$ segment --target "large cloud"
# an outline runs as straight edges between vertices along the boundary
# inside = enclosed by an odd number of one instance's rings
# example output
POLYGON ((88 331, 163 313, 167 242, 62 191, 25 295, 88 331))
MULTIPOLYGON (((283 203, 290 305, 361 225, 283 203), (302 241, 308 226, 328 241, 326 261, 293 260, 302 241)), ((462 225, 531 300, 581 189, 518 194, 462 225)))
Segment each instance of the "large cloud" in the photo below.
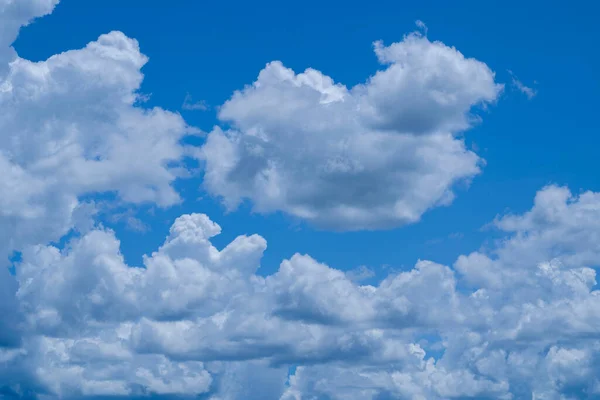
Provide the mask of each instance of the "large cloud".
MULTIPOLYGON (((40 62, 32 62, 20 57, 11 46, 21 27, 52 11, 59 0, 0 0, 0 141, 0 314, 0 349, 19 346, 24 320, 16 311, 19 307, 15 296, 18 286, 7 270, 9 256, 29 246, 58 240, 73 229, 84 231, 92 226, 90 217, 95 211, 93 203, 83 201, 84 196, 100 192, 114 192, 121 201, 136 203, 148 201, 164 206, 179 202, 179 197, 170 184, 183 172, 176 167, 186 153, 178 141, 191 131, 180 116, 158 108, 146 109, 135 106, 138 90, 143 78, 140 70, 147 60, 140 50, 137 42, 118 32, 112 32, 87 45, 84 49, 65 52, 40 62)), ((14 350, 5 350, 14 356, 14 350)))
POLYGON ((25 25, 29 24, 33 19, 50 13, 60 0, 0 0, 0 79, 3 78, 9 67, 9 63, 16 57, 16 53, 11 45, 17 37, 20 28, 25 25))
POLYGON ((563 399, 598 395, 600 308, 594 266, 599 263, 600 246, 591 239, 599 234, 600 194, 588 192, 574 198, 567 189, 553 186, 541 189, 530 212, 497 218, 495 225, 508 233, 492 252, 477 252, 459 257, 453 268, 420 260, 413 270, 390 275, 375 286, 359 286, 341 272, 302 254, 283 261, 278 272, 263 279, 255 273, 267 243, 259 236, 240 236, 220 251, 208 241, 221 229, 204 215, 195 214, 178 217, 163 245, 144 260, 144 268, 127 266, 119 253, 119 243, 112 231, 99 227, 74 240, 62 251, 52 246, 36 246, 26 249, 17 268, 18 289, 17 300, 24 315, 25 338, 21 350, 6 355, 5 379, 21 387, 42 388, 60 396, 113 395, 130 396, 142 393, 189 395, 202 393, 213 399, 261 398, 261 393, 269 393, 269 398, 295 399, 308 398, 353 399, 413 398, 430 399, 469 398, 524 398, 563 399), (287 367, 298 367, 285 386, 287 367), (251 392, 255 380, 263 385, 260 392, 251 392), (29 371, 18 376, 8 371, 29 371))
POLYGON ((184 155, 184 149, 178 141, 190 131, 180 116, 158 108, 146 109, 134 106, 143 76, 140 70, 148 59, 140 52, 138 43, 119 32, 112 32, 87 45, 84 49, 66 52, 37 63, 20 58, 8 47, 21 26, 34 17, 50 12, 56 1, 42 0, 4 1, 0 3, 0 26, 4 33, 0 42, 1 66, 4 72, 0 74, 0 168, 3 172, 0 187, 0 257, 4 257, 27 244, 43 243, 58 239, 73 227, 83 226, 93 209, 80 202, 81 195, 100 192, 115 192, 124 201, 136 203, 151 201, 163 206, 179 202, 179 197, 170 184, 183 172, 176 166, 184 155))
POLYGON ((258 212, 282 211, 326 228, 346 230, 384 228, 415 222, 430 208, 451 203, 454 187, 459 182, 466 182, 479 173, 482 160, 468 149, 457 134, 469 128, 476 117, 469 113, 473 107, 486 105, 496 100, 503 86, 494 82, 494 74, 485 63, 464 56, 457 50, 414 33, 387 47, 379 42, 375 43, 376 56, 384 67, 365 82, 350 89, 312 68, 298 75, 278 62, 268 63, 254 83, 237 92, 220 108, 219 118, 232 126, 227 130, 216 128, 209 134, 201 155, 205 163, 205 187, 210 193, 222 197, 227 208, 232 209, 245 199, 250 199, 258 212))

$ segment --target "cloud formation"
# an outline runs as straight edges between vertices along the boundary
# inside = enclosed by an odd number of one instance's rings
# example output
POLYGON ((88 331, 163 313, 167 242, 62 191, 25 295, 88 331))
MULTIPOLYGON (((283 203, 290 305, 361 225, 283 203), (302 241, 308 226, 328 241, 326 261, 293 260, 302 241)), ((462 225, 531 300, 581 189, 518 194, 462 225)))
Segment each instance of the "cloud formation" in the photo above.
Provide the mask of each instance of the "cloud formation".
MULTIPOLYGON (((184 172, 178 165, 186 154, 180 139, 192 132, 179 115, 158 108, 144 109, 134 105, 143 76, 139 69, 149 60, 140 51, 138 43, 119 32, 111 32, 90 43, 83 49, 64 52, 41 62, 32 62, 18 57, 6 42, 0 52, 6 60, 0 67, 0 106, 3 111, 0 120, 0 168, 3 172, 0 182, 0 257, 4 258, 25 245, 57 240, 71 229, 86 227, 95 207, 80 200, 84 195, 95 193, 114 193, 121 201, 138 204, 149 201, 165 207, 181 200, 170 184, 184 172)), ((16 2, 4 0, 0 5, 0 24, 5 32, 2 38, 15 38, 19 27, 35 17, 50 12, 57 1, 28 0, 16 2)))
POLYGON ((533 208, 525 214, 499 217, 494 224, 507 234, 493 250, 460 256, 452 267, 420 260, 412 270, 391 274, 376 285, 360 285, 343 272, 300 253, 282 262, 277 273, 263 278, 256 274, 266 243, 259 235, 240 236, 220 251, 210 244, 210 238, 220 233, 220 227, 202 213, 178 217, 162 247, 144 259, 143 267, 126 266, 119 252, 119 242, 112 231, 98 227, 73 240, 62 251, 52 246, 36 246, 26 249, 17 268, 18 291, 15 298, 24 316, 22 345, 4 351, 5 367, 0 374, 5 380, 29 389, 41 388, 61 397, 101 395, 131 396, 142 393, 187 395, 204 393, 214 399, 261 398, 244 396, 246 379, 258 379, 272 398, 293 399, 309 398, 354 399, 409 398, 440 399, 472 397, 509 399, 530 397, 554 399, 595 395, 600 387, 597 378, 600 319, 595 267, 600 263, 600 249, 593 239, 599 235, 600 194, 589 192, 574 197, 566 188, 551 186, 538 191, 533 208), (299 367, 285 385, 289 366, 299 367), (26 382, 20 371, 29 371, 26 382))
MULTIPOLYGON (((267 243, 260 235, 241 235, 220 250, 210 242, 222 229, 205 214, 185 214, 176 219, 162 245, 136 266, 126 264, 116 234, 93 220, 95 205, 82 199, 94 193, 113 193, 119 202, 173 205, 180 200, 171 183, 186 172, 179 164, 188 153, 179 140, 192 132, 179 115, 158 108, 146 109, 135 106, 142 77, 140 69, 147 61, 136 41, 114 31, 78 50, 69 51, 37 63, 22 59, 9 47, 22 25, 53 10, 56 0, 0 0, 0 102, 3 112, 0 117, 0 253, 5 258, 18 250, 14 273, 0 268, 0 396, 9 398, 198 397, 211 400, 248 399, 445 399, 592 398, 599 395, 600 308, 595 269, 600 263, 600 193, 585 192, 575 196, 565 187, 549 186, 538 191, 531 211, 497 217, 492 225, 504 235, 491 250, 461 255, 452 266, 421 259, 411 270, 392 273, 373 285, 360 284, 368 269, 347 273, 300 253, 282 262, 277 272, 265 277, 257 274, 267 243), (72 233, 64 245, 50 243, 72 233)), ((212 187, 232 206, 242 198, 250 198, 261 211, 280 209, 313 222, 342 229, 378 228, 387 217, 394 225, 415 221, 428 207, 450 201, 451 184, 477 174, 479 160, 455 134, 470 127, 469 109, 494 101, 500 89, 487 66, 439 43, 411 34, 398 44, 374 46, 380 61, 388 66, 363 84, 349 90, 312 69, 298 75, 276 62, 267 66, 253 85, 234 95, 221 109, 221 118, 232 122, 232 129, 211 131, 204 149, 208 181, 223 177, 222 187, 212 187), (344 181, 356 179, 381 197, 365 199, 345 191, 344 181), (270 101, 281 105, 280 115, 271 111, 270 101)))
POLYGON ((415 222, 430 208, 451 203, 454 196, 453 188, 460 182, 467 182, 479 173, 483 161, 466 147, 459 135, 478 119, 472 110, 495 102, 503 86, 495 82, 494 74, 485 63, 464 56, 458 51, 439 42, 432 42, 418 33, 406 35, 403 41, 386 46, 380 42, 374 42, 374 50, 382 68, 361 84, 348 88, 313 68, 298 74, 277 61, 269 63, 261 72, 254 83, 237 92, 220 108, 219 119, 230 125, 229 129, 215 128, 209 135, 200 155, 205 164, 204 184, 209 193, 221 197, 227 209, 234 209, 245 199, 250 200, 257 212, 281 211, 327 229, 348 230, 387 228, 415 222))
POLYGON ((508 71, 511 77, 512 82, 512 86, 525 95, 530 100, 537 95, 537 90, 534 88, 527 86, 515 76, 513 72, 509 70, 510 71, 508 71))

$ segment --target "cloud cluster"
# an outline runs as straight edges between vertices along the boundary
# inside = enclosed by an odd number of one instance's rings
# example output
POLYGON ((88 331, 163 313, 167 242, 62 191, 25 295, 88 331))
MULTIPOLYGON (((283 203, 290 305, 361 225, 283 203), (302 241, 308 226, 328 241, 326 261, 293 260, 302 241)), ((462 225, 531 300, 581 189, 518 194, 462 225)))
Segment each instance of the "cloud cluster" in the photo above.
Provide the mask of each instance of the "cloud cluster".
POLYGON ((11 46, 17 37, 21 27, 29 24, 34 18, 43 16, 52 12, 59 0, 27 0, 23 1, 17 0, 0 0, 0 78, 3 78, 9 68, 9 63, 17 57, 16 53, 11 46))
MULTIPOLYGON (((86 226, 94 207, 81 201, 82 196, 94 193, 114 193, 123 201, 134 203, 152 202, 165 207, 180 201, 171 184, 183 171, 177 167, 186 153, 179 140, 191 131, 179 115, 158 108, 146 109, 135 106, 137 91, 143 78, 140 70, 147 60, 140 50, 137 42, 118 32, 111 32, 88 44, 85 48, 62 53, 40 62, 32 62, 18 57, 7 43, 0 43, 0 53, 5 62, 1 64, 0 81, 0 168, 3 172, 0 182, 0 257, 4 257, 28 244, 45 243, 58 239, 74 227, 81 228, 86 226)), ((0 24, 3 31, 2 40, 14 40, 20 26, 37 16, 50 12, 57 1, 39 0, 13 1, 3 0, 0 4, 0 24)))
MULTIPOLYGON (((587 192, 574 196, 566 187, 548 186, 537 192, 532 209, 522 214, 500 216, 491 224, 504 235, 491 249, 460 256, 452 266, 421 259, 411 270, 390 274, 374 285, 359 284, 368 269, 347 273, 300 253, 281 263, 277 272, 265 277, 257 273, 267 242, 259 235, 240 236, 219 250, 211 242, 221 228, 204 214, 185 214, 175 220, 163 244, 138 266, 126 265, 114 232, 93 221, 94 204, 83 199, 97 193, 112 193, 121 202, 169 206, 180 200, 171 183, 186 172, 181 162, 189 153, 180 140, 192 131, 178 114, 136 106, 145 58, 135 41, 116 31, 103 36, 80 50, 69 51, 37 63, 21 59, 10 46, 20 27, 53 10, 56 0, 0 0, 0 229, 0 257, 21 252, 13 273, 0 268, 0 398, 197 397, 209 400, 258 399, 520 399, 564 399, 600 397, 600 300, 595 269, 600 263, 600 193, 587 192), (65 245, 51 244, 71 232, 65 245)), ((374 45, 384 69, 350 90, 313 69, 298 75, 278 63, 268 64, 254 84, 235 94, 220 110, 220 119, 231 122, 231 130, 213 129, 202 149, 207 187, 233 207, 247 197, 259 211, 281 210, 319 225, 342 229, 377 228, 416 221, 428 208, 451 201, 453 185, 478 173, 480 160, 456 134, 472 125, 471 107, 493 103, 501 89, 487 65, 414 33, 392 46, 374 45)))
POLYGON ((270 398, 293 399, 315 398, 348 399, 418 398, 425 399, 473 398, 525 398, 560 399, 599 395, 600 385, 597 377, 600 322, 600 306, 594 267, 600 263, 600 248, 594 240, 600 233, 600 194, 588 192, 575 197, 565 188, 551 186, 538 191, 533 208, 525 214, 499 217, 494 224, 507 234, 493 250, 460 256, 452 267, 420 260, 412 270, 391 274, 375 286, 356 284, 343 272, 300 254, 282 262, 277 273, 263 278, 256 274, 266 243, 259 235, 241 236, 219 251, 209 241, 220 232, 219 226, 200 213, 178 217, 163 245, 138 267, 126 265, 119 251, 119 242, 111 231, 100 227, 72 240, 62 251, 52 246, 34 246, 25 250, 16 275, 19 287, 16 299, 24 316, 22 344, 3 353, 5 367, 0 374, 6 381, 30 390, 40 387, 62 397, 114 395, 129 396, 147 393, 188 395, 203 393, 211 399, 263 398, 260 393, 270 393, 270 398), (249 380, 261 382, 260 390, 252 395, 249 380), (286 385, 288 367, 298 367, 286 385), (27 388, 19 371, 28 371, 27 388))
POLYGON ((438 42, 432 42, 417 33, 411 33, 400 42, 385 46, 379 41, 373 45, 382 68, 364 83, 348 88, 313 68, 297 75, 280 62, 271 62, 262 70, 254 83, 235 93, 219 110, 219 118, 230 125, 230 129, 215 128, 208 136, 200 157, 205 163, 204 185, 209 192, 222 198, 227 208, 232 209, 248 198, 257 212, 281 211, 328 229, 345 230, 387 228, 415 222, 430 208, 449 204, 454 196, 453 190, 457 183, 467 182, 480 172, 482 160, 467 148, 459 134, 468 129, 478 118, 471 109, 484 107, 496 100, 503 86, 495 82, 495 75, 486 64, 465 56, 455 49, 438 42))

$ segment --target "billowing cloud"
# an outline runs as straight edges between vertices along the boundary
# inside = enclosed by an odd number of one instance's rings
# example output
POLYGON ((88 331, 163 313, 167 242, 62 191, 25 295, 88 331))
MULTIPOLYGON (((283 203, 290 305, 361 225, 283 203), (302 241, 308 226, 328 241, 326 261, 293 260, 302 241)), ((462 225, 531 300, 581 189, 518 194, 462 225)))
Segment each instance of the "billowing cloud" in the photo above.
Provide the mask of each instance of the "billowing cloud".
POLYGON ((130 396, 142 393, 190 395, 204 393, 214 399, 240 399, 251 379, 261 382, 273 398, 292 399, 310 398, 353 399, 411 398, 434 399, 463 398, 564 398, 595 394, 600 384, 597 380, 600 318, 595 268, 599 264, 598 225, 593 222, 600 218, 600 194, 587 192, 574 197, 566 188, 551 186, 538 191, 533 208, 524 214, 499 217, 494 224, 507 233, 494 250, 461 256, 452 267, 420 260, 412 270, 392 274, 375 285, 358 285, 344 273, 302 254, 283 261, 277 273, 263 278, 256 274, 266 243, 259 235, 240 236, 219 251, 209 241, 221 228, 202 213, 178 217, 163 245, 136 267, 126 265, 119 253, 119 243, 112 231, 98 227, 73 240, 62 251, 52 246, 36 246, 26 249, 16 269, 19 289, 15 297, 23 314, 24 339, 21 347, 6 355, 4 375, 24 387, 12 371, 29 371, 25 381, 33 388, 43 388, 59 396, 113 395, 130 396), (298 367, 286 385, 287 368, 298 367))
POLYGON ((237 92, 220 108, 219 118, 230 125, 230 129, 215 128, 209 135, 200 155, 205 162, 204 185, 209 192, 222 198, 228 209, 234 209, 243 199, 249 199, 258 212, 282 211, 325 228, 347 230, 384 228, 415 222, 430 208, 449 204, 454 197, 453 188, 460 182, 467 182, 480 172, 482 160, 467 148, 458 134, 468 129, 477 118, 471 110, 494 102, 502 88, 487 65, 472 58, 467 58, 455 49, 415 33, 405 36, 403 41, 386 46, 378 41, 373 46, 382 67, 363 84, 348 88, 313 68, 298 74, 277 61, 270 63, 262 70, 254 83, 237 92))
MULTIPOLYGON (((574 196, 566 187, 550 186, 540 189, 527 213, 499 216, 491 224, 505 236, 490 250, 461 255, 452 266, 421 259, 411 270, 394 273, 369 286, 355 276, 301 253, 282 261, 277 272, 264 278, 258 272, 267 243, 260 235, 241 235, 220 250, 210 242, 222 229, 205 214, 185 214, 176 219, 162 245, 136 266, 125 263, 116 233, 92 220, 95 207, 81 199, 96 193, 114 193, 120 202, 172 205, 180 200, 171 183, 186 172, 180 165, 187 152, 179 140, 192 131, 179 116, 159 108, 146 109, 135 106, 146 60, 135 41, 116 31, 102 36, 80 50, 69 51, 36 63, 22 59, 9 47, 22 25, 51 11, 57 1, 0 1, 0 103, 3 111, 0 117, 0 254, 5 257, 18 250, 14 273, 0 269, 0 396, 17 398, 196 397, 212 400, 257 399, 520 399, 594 398, 600 395, 600 303, 595 271, 600 262, 600 193, 587 192, 574 196), (65 244, 50 244, 69 232, 73 235, 65 244)), ((298 75, 277 63, 269 64, 253 85, 236 94, 221 108, 221 119, 232 122, 231 130, 214 129, 203 149, 208 187, 232 206, 246 197, 261 211, 282 210, 318 224, 343 229, 370 228, 416 221, 427 208, 450 201, 452 184, 477 174, 479 160, 455 134, 470 127, 472 107, 494 101, 500 89, 488 67, 444 45, 413 34, 397 44, 375 47, 380 61, 388 67, 350 90, 311 69, 298 75)))
POLYGON ((147 60, 140 50, 137 42, 118 32, 107 33, 80 50, 67 51, 40 62, 33 62, 20 58, 8 47, 18 32, 18 28, 36 16, 50 12, 56 1, 41 0, 5 1, 0 3, 0 24, 6 35, 1 35, 0 52, 6 56, 0 68, 0 106, 3 110, 0 119, 0 168, 3 172, 0 187, 0 257, 4 257, 28 244, 43 243, 58 239, 72 228, 85 226, 94 208, 80 201, 85 194, 104 192, 116 193, 122 201, 134 203, 151 202, 164 206, 176 203, 180 198, 170 185, 183 171, 177 167, 186 152, 178 141, 191 131, 179 115, 158 108, 144 109, 135 106, 138 90, 143 78, 140 70, 147 60))
MULTIPOLYGON (((42 388, 13 383, 18 374, 29 376, 37 365, 30 364, 39 357, 44 362, 51 360, 36 352, 49 342, 42 338, 29 335, 29 325, 38 317, 34 325, 57 331, 54 311, 33 314, 27 311, 27 303, 21 300, 27 290, 26 285, 18 284, 7 269, 9 257, 15 252, 28 251, 58 240, 73 229, 84 232, 93 226, 94 203, 84 201, 85 196, 101 192, 115 194, 120 201, 138 204, 146 201, 165 207, 179 201, 179 197, 170 184, 185 172, 178 166, 185 155, 185 149, 179 143, 181 138, 192 132, 179 115, 158 108, 144 109, 135 106, 143 76, 140 70, 147 60, 140 50, 137 42, 118 32, 107 33, 80 50, 67 51, 40 62, 32 62, 20 57, 11 46, 21 27, 52 11, 59 0, 0 0, 0 172, 0 365, 12 367, 0 374, 2 393, 26 393, 42 388), (35 356, 25 358, 21 345, 33 346, 35 356)), ((71 292, 72 288, 59 285, 44 292, 31 294, 39 299, 57 297, 71 292)), ((47 250, 38 261, 52 263, 53 254, 47 250)), ((33 281, 30 290, 43 289, 33 281)), ((85 284, 89 279, 82 274, 79 283, 85 284)), ((56 282, 56 277, 48 276, 49 282, 56 282)))
POLYGON ((43 16, 51 13, 53 9, 60 0, 0 0, 0 79, 4 78, 9 68, 9 63, 17 57, 15 50, 11 46, 17 37, 21 27, 30 23, 34 18, 43 16))

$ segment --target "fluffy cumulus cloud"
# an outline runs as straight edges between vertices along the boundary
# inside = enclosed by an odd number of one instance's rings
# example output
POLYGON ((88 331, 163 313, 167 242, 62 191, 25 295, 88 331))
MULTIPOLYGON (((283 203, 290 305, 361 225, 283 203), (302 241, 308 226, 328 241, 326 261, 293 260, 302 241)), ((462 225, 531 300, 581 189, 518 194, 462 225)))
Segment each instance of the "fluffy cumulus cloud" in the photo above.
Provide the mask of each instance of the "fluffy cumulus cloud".
POLYGON ((0 4, 0 59, 4 60, 0 66, 0 165, 2 176, 0 182, 0 257, 4 257, 26 245, 56 240, 74 227, 84 228, 94 207, 81 202, 81 197, 90 193, 105 192, 116 193, 121 200, 133 203, 152 202, 165 206, 178 202, 180 198, 170 185, 182 172, 178 166, 186 151, 179 143, 181 138, 191 132, 180 116, 159 108, 147 109, 136 107, 137 93, 143 77, 140 69, 148 60, 140 51, 138 43, 119 32, 111 32, 90 43, 84 49, 68 51, 40 62, 32 62, 21 58, 8 46, 18 33, 18 28, 35 17, 50 12, 57 1, 41 0, 3 0, 0 4))
MULTIPOLYGON (((145 59, 134 40, 114 31, 82 48, 35 63, 20 58, 9 46, 21 26, 51 11, 57 1, 0 1, 0 106, 0 229, 1 257, 20 252, 13 271, 0 268, 0 398, 199 398, 209 400, 260 399, 545 399, 594 398, 600 396, 600 300, 595 271, 600 262, 600 193, 586 192, 574 196, 566 187, 542 187, 528 212, 497 217, 492 224, 503 235, 492 248, 460 256, 451 266, 421 259, 411 270, 395 272, 371 285, 360 284, 361 279, 300 253, 282 262, 277 272, 265 277, 258 273, 266 242, 260 235, 241 235, 219 250, 210 242, 222 229, 203 213, 177 217, 162 245, 136 265, 126 264, 116 233, 94 221, 94 204, 81 200, 95 193, 114 193, 118 202, 170 205, 180 201, 171 184, 186 171, 180 164, 189 151, 180 144, 183 136, 193 132, 177 114, 135 105, 145 59), (70 239, 51 244, 69 232, 70 239)), ((455 50, 414 34, 391 46, 376 45, 377 56, 388 66, 363 84, 348 90, 313 70, 297 75, 277 63, 268 65, 255 84, 236 94, 220 109, 222 119, 234 122, 231 129, 210 132, 204 149, 207 185, 233 206, 240 198, 251 198, 259 210, 280 209, 321 224, 347 229, 380 226, 385 218, 397 224, 413 221, 430 206, 450 201, 452 184, 477 174, 479 160, 455 134, 471 126, 470 107, 494 101, 500 89, 486 65, 464 57, 455 50)))
POLYGON ((28 24, 35 18, 51 13, 59 0, 0 0, 0 77, 4 75, 9 68, 9 63, 17 57, 16 53, 11 45, 18 36, 19 29, 23 26, 28 24))
POLYGON ((16 299, 22 316, 22 343, 3 349, 0 375, 12 393, 39 391, 64 398, 87 396, 202 395, 209 399, 267 398, 294 399, 388 399, 517 398, 560 399, 599 396, 600 306, 594 267, 600 264, 600 248, 594 239, 600 234, 600 194, 588 192, 575 197, 565 188, 552 186, 539 190, 530 212, 496 218, 495 227, 507 233, 493 250, 460 256, 452 267, 420 260, 412 270, 392 274, 375 285, 359 285, 339 270, 300 254, 282 262, 277 272, 264 278, 256 274, 267 242, 258 235, 240 236, 219 251, 209 240, 220 232, 220 227, 203 214, 182 215, 175 221, 165 242, 138 267, 125 265, 114 232, 100 226, 71 240, 63 250, 47 244, 27 247, 16 269, 18 288, 16 299), (296 370, 288 377, 290 366, 296 370))
POLYGON ((233 209, 242 201, 249 199, 257 212, 281 211, 325 228, 344 230, 385 228, 416 222, 429 208, 449 204, 454 196, 454 186, 468 181, 479 173, 483 160, 467 148, 460 134, 469 128, 478 118, 472 111, 495 102, 503 86, 495 82, 495 75, 486 64, 465 56, 455 49, 413 32, 402 41, 386 46, 379 41, 374 44, 375 53, 382 67, 364 83, 348 88, 313 68, 297 74, 279 62, 268 63, 254 83, 235 93, 219 110, 219 117, 230 129, 215 128, 209 135, 200 157, 205 163, 204 185, 209 192, 221 198, 229 209, 233 209))

